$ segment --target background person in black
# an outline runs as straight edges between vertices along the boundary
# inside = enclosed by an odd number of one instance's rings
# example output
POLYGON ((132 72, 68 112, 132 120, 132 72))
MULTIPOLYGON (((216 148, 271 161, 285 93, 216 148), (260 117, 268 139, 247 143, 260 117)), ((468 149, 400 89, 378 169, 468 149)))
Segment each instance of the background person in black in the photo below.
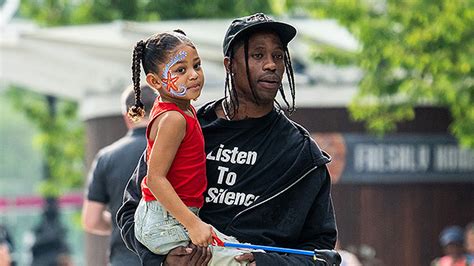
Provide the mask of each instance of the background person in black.
POLYGON ((4 225, 0 224, 0 266, 12 266, 16 265, 14 261, 12 256, 13 250, 13 242, 9 233, 7 229, 4 225))
MULTIPOLYGON (((128 181, 136 166, 137 162, 146 146, 146 141, 145 134, 147 123, 147 117, 138 123, 134 123, 128 118, 127 113, 129 107, 133 106, 135 102, 133 88, 129 87, 122 94, 121 105, 124 122, 129 130, 127 134, 112 144, 102 149, 98 152, 90 170, 88 179, 87 198, 84 200, 82 218, 84 229, 90 233, 100 235, 111 235, 110 244, 110 254, 109 258, 111 265, 122 265, 127 266, 136 265, 140 265, 140 261, 134 254, 127 249, 122 240, 115 220, 110 217, 115 217, 118 209, 122 203, 123 191, 128 181)), ((154 90, 147 86, 142 86, 143 102, 148 113, 151 109, 156 96, 154 90)))
MULTIPOLYGON (((294 85, 292 69, 287 44, 296 35, 296 29, 290 25, 274 21, 261 13, 234 20, 227 31, 224 41, 224 62, 227 72, 224 99, 209 103, 202 107, 197 114, 204 134, 207 165, 208 188, 205 194, 205 203, 199 214, 201 218, 226 234, 236 237, 240 242, 310 250, 316 249, 334 249, 337 233, 330 193, 330 179, 325 164, 329 162, 329 157, 321 152, 306 130, 286 117, 279 107, 274 106, 275 95, 280 92, 289 110, 294 111, 294 85), (286 99, 281 82, 286 70, 292 98, 291 105, 286 99)), ((134 239, 133 232, 133 215, 140 198, 140 183, 146 172, 146 166, 142 158, 125 191, 124 202, 116 217, 126 244, 139 255, 144 265, 157 265, 164 260, 164 265, 205 265, 209 258, 209 250, 192 246, 173 249, 165 258, 151 254, 134 239)), ((257 252, 240 256, 238 260, 247 260, 257 265, 314 265, 313 259, 305 256, 257 252)))

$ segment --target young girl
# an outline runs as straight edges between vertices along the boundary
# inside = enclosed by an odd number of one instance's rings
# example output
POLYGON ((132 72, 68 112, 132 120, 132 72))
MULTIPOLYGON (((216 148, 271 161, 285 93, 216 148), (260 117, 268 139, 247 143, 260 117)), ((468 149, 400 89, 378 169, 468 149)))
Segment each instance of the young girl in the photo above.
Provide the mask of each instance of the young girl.
MULTIPOLYGON (((142 117, 144 112, 140 97, 140 62, 142 63, 146 76, 146 82, 160 93, 150 113, 150 121, 147 128, 147 156, 148 172, 142 183, 142 199, 135 214, 135 237, 152 252, 163 255, 179 246, 186 246, 190 239, 196 246, 209 246, 213 241, 213 235, 230 242, 236 242, 235 238, 224 236, 197 217, 198 210, 202 207, 204 200, 203 194, 207 186, 206 173, 206 157, 204 149, 204 138, 193 107, 190 102, 198 98, 204 83, 204 79, 201 61, 196 48, 189 38, 180 30, 154 35, 144 42, 139 40, 134 49, 132 69, 136 103, 129 111, 129 116, 135 119, 142 117)), ((212 247, 213 256, 211 264, 218 265, 240 265, 232 258, 244 252, 218 247, 212 247)))

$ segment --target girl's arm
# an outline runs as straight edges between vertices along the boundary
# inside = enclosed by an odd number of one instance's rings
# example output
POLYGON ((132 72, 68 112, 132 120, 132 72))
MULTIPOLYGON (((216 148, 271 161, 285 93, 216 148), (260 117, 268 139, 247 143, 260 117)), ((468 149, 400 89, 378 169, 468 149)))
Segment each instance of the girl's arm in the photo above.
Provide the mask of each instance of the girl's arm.
POLYGON ((179 112, 173 111, 169 111, 156 118, 153 122, 150 132, 150 137, 155 140, 153 147, 150 153, 148 164, 148 177, 147 184, 150 190, 163 207, 187 229, 192 242, 199 246, 206 246, 212 243, 211 232, 211 228, 209 224, 204 223, 192 212, 188 208, 179 197, 174 189, 169 182, 166 176, 173 162, 178 149, 186 133, 186 120, 179 112))

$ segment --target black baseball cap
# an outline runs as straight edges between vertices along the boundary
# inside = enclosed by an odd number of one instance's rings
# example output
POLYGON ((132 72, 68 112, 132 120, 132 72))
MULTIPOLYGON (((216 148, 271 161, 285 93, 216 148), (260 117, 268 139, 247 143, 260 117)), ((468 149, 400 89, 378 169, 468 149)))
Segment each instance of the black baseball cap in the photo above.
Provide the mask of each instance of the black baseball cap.
POLYGON ((283 45, 286 46, 295 36, 297 32, 296 28, 289 24, 281 22, 277 22, 268 16, 262 13, 257 13, 252 15, 236 19, 232 22, 228 29, 224 38, 223 45, 223 51, 225 56, 227 56, 230 49, 233 45, 244 33, 259 30, 269 30, 273 31, 278 34, 283 45))

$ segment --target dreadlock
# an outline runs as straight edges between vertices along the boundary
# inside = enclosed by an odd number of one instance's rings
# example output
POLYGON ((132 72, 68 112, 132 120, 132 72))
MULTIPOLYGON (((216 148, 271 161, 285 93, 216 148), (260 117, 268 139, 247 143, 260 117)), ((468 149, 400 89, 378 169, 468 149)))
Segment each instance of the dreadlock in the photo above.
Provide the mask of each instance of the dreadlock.
POLYGON ((174 50, 179 45, 183 43, 192 47, 195 48, 195 46, 182 30, 177 29, 172 32, 167 32, 154 35, 150 37, 145 41, 142 40, 138 41, 133 50, 132 65, 132 75, 133 87, 135 94, 135 104, 128 109, 128 116, 134 121, 138 121, 145 115, 144 105, 141 100, 140 75, 140 63, 142 64, 145 74, 152 73, 150 72, 157 73, 159 65, 165 64, 170 52, 174 50))
POLYGON ((287 77, 289 84, 292 102, 291 103, 291 107, 287 100, 283 89, 283 86, 281 85, 279 90, 285 103, 287 107, 287 109, 290 115, 294 113, 296 111, 295 102, 295 88, 294 75, 294 71, 292 65, 290 54, 287 46, 285 46, 284 49, 285 56, 284 57, 285 69, 287 76, 287 77))
POLYGON ((229 96, 230 102, 228 102, 224 100, 223 103, 224 112, 230 117, 227 118, 233 119, 231 118, 235 117, 236 111, 238 109, 239 103, 237 91, 235 88, 234 78, 234 74, 232 68, 233 59, 234 53, 233 49, 230 49, 229 54, 229 67, 227 71, 226 72, 225 89, 225 93, 224 94, 226 100, 229 96))

